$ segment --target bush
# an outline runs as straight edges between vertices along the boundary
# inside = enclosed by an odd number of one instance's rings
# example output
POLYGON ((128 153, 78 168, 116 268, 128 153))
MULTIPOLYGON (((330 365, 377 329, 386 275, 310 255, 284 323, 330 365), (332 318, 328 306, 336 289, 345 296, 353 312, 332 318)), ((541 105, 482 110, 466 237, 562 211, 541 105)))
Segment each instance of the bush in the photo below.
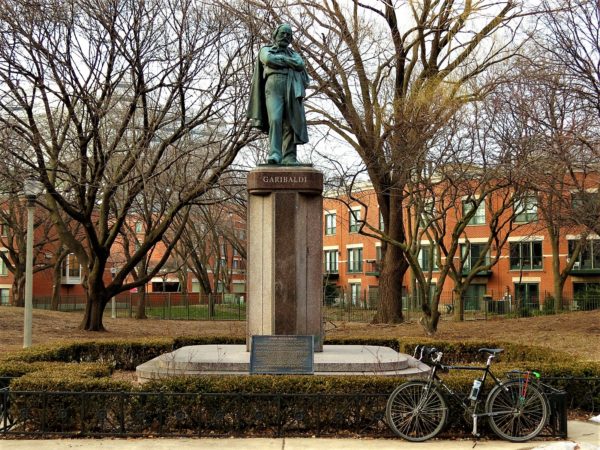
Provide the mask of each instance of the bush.
MULTIPOLYGON (((27 427, 57 432, 100 433, 117 431, 121 429, 148 434, 157 429, 173 433, 230 434, 241 430, 252 433, 259 430, 264 436, 284 430, 313 433, 318 429, 320 433, 371 429, 381 433, 381 414, 388 396, 394 388, 406 379, 399 377, 361 376, 217 376, 175 377, 148 381, 141 386, 108 378, 114 368, 132 369, 136 365, 160 354, 182 346, 220 343, 241 344, 242 339, 221 337, 201 338, 186 337, 173 340, 105 341, 38 347, 22 351, 0 361, 0 376, 18 377, 11 382, 11 411, 16 418, 20 415, 27 427), (280 416, 289 418, 284 424, 280 416), (94 358, 99 362, 88 362, 94 358)), ((483 365, 484 358, 477 350, 484 347, 501 347, 505 349, 494 364, 494 373, 499 377, 514 369, 539 370, 544 378, 565 377, 600 377, 600 363, 579 361, 569 355, 549 349, 509 343, 472 340, 461 342, 447 342, 434 339, 403 338, 398 340, 356 337, 343 339, 327 339, 326 344, 380 345, 392 347, 404 353, 412 354, 416 345, 427 345, 443 350, 445 363, 483 365)), ((592 394, 587 384, 564 381, 550 381, 553 386, 566 389, 572 398, 585 398, 584 407, 593 407, 594 402, 600 402, 600 393, 592 394)), ((452 390, 469 393, 475 372, 452 371, 441 375, 452 390)))

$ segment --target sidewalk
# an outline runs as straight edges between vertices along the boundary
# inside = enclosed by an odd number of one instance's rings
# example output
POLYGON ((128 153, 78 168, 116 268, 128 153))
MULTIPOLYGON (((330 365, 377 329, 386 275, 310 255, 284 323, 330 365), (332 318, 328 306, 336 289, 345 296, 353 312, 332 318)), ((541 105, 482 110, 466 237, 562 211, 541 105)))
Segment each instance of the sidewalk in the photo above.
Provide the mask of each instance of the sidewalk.
MULTIPOLYGON (((67 439, 37 440, 0 440, 0 450, 29 450, 39 446, 46 450, 84 449, 89 450, 179 450, 215 449, 250 450, 362 450, 366 449, 383 450, 396 450, 400 448, 412 448, 422 450, 472 450, 476 441, 470 440, 449 441, 445 440, 433 440, 422 443, 411 443, 398 439, 335 439, 313 438, 257 438, 239 439, 181 438, 177 439, 147 438, 145 439, 67 439)), ((600 425, 590 422, 568 421, 569 439, 566 441, 535 441, 523 443, 513 443, 496 440, 481 440, 476 443, 475 448, 485 450, 523 450, 534 449, 557 450, 600 450, 600 425)))

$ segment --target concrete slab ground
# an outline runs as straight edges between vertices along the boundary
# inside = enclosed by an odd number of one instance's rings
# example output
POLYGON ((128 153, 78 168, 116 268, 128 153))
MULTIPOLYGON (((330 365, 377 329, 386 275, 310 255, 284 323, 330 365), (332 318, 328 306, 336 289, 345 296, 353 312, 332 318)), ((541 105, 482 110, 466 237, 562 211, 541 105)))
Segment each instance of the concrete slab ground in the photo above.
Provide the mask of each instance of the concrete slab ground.
POLYGON ((398 439, 345 439, 303 438, 286 438, 210 439, 206 438, 192 439, 188 438, 174 439, 151 438, 141 439, 63 439, 41 440, 0 440, 0 450, 29 450, 40 446, 45 450, 75 450, 79 449, 92 450, 190 450, 194 449, 245 450, 356 450, 396 450, 400 448, 413 448, 417 450, 472 450, 473 448, 483 450, 600 450, 600 425, 590 422, 568 421, 569 439, 566 441, 535 441, 523 443, 513 443, 496 440, 438 440, 433 440, 422 443, 411 443, 398 439))

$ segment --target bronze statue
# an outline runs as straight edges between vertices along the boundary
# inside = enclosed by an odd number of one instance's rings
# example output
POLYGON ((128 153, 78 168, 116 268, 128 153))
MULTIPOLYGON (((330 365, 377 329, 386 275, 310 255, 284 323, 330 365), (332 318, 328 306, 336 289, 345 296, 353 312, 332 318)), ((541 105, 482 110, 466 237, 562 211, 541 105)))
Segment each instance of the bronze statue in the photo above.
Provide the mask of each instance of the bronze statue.
POLYGON ((270 152, 267 160, 268 164, 298 165, 296 145, 308 143, 308 136, 303 101, 309 80, 302 57, 288 46, 292 43, 292 30, 289 24, 283 24, 278 26, 272 34, 273 44, 260 49, 253 75, 251 93, 247 115, 251 120, 253 126, 259 128, 269 135, 270 152))

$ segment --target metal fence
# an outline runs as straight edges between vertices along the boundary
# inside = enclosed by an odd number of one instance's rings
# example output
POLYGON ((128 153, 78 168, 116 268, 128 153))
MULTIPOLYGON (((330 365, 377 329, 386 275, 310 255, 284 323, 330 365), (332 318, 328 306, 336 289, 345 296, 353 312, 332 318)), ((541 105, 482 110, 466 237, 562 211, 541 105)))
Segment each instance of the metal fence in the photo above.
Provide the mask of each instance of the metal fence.
MULTIPOLYGON (((180 293, 146 293, 143 297, 142 293, 124 293, 117 295, 114 299, 114 309, 112 300, 105 309, 105 315, 112 315, 114 310, 114 317, 135 317, 143 301, 145 316, 154 319, 187 320, 246 320, 246 309, 245 294, 226 294, 222 293, 216 294, 180 293)), ((81 311, 85 310, 86 296, 61 296, 58 307, 59 311, 81 311)), ((51 297, 34 297, 33 302, 34 308, 45 309, 51 309, 51 297)))
MULTIPOLYGON (((157 293, 146 293, 144 310, 146 316, 153 319, 190 320, 246 320, 246 294, 238 294, 157 293)), ((556 309, 556 300, 547 292, 544 296, 519 299, 509 295, 498 298, 494 295, 468 296, 464 297, 464 316, 466 320, 485 320, 496 317, 527 317, 554 314, 560 312, 600 309, 600 295, 580 295, 573 298, 563 298, 561 306, 556 309)), ((351 322, 371 322, 376 314, 379 301, 378 295, 371 295, 353 301, 343 298, 325 298, 323 310, 324 320, 330 322, 340 321, 351 322)), ((106 307, 105 314, 117 317, 135 317, 142 301, 142 295, 138 293, 123 293, 115 297, 114 310, 111 301, 106 307)), ((402 300, 404 319, 417 319, 422 315, 421 302, 417 296, 406 295, 402 300)), ((85 296, 62 296, 58 306, 59 311, 84 311, 86 300, 85 296)), ((458 303, 452 294, 440 297, 438 309, 443 319, 453 317, 458 303)), ((52 300, 48 297, 34 297, 33 302, 34 308, 50 309, 52 300)))
MULTIPOLYGON (((7 388, 0 390, 0 436, 8 437, 21 436, 135 437, 148 436, 182 436, 215 437, 251 435, 272 436, 351 436, 391 437, 392 433, 383 420, 388 393, 372 394, 358 393, 354 394, 214 393, 133 392, 88 392, 12 391, 7 388)), ((589 407, 600 384, 600 378, 578 379, 578 383, 591 384, 594 388, 581 390, 587 393, 584 402, 589 407)), ((566 431, 549 423, 543 436, 562 436, 566 431)), ((453 424, 451 433, 468 435, 468 427, 453 424)))

